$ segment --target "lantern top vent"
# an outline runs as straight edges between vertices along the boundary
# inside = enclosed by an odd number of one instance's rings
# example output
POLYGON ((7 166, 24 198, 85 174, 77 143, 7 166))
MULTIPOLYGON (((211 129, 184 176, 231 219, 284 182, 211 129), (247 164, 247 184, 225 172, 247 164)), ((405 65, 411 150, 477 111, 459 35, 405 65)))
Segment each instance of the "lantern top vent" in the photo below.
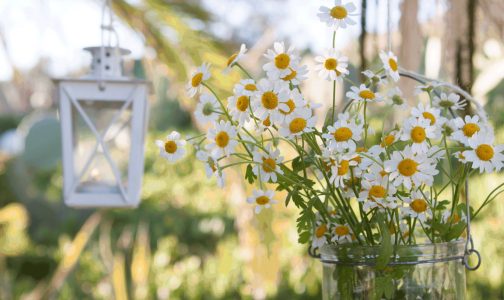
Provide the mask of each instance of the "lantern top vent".
POLYGON ((83 49, 90 52, 92 56, 92 60, 90 68, 90 73, 85 76, 85 78, 104 79, 124 79, 125 77, 123 73, 122 58, 123 55, 127 55, 131 53, 129 50, 123 48, 106 46, 98 46, 94 47, 88 47, 83 49))

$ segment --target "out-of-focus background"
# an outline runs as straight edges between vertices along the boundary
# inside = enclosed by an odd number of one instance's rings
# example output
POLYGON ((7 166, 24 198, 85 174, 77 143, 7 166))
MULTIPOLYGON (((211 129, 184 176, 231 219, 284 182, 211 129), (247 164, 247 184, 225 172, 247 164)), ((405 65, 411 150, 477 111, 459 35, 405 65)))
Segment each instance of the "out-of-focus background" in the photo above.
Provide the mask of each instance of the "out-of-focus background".
MULTIPOLYGON (((141 206, 133 210, 76 210, 64 206, 62 199, 61 150, 54 77, 83 75, 89 66, 90 56, 79 49, 100 44, 100 24, 103 2, 95 0, 2 0, 0 4, 0 299, 240 299, 320 299, 321 264, 308 257, 305 247, 297 244, 294 209, 280 204, 262 219, 255 219, 253 209, 244 201, 247 190, 240 179, 243 174, 228 174, 227 186, 222 190, 205 178, 204 169, 191 152, 182 162, 172 166, 158 157, 153 141, 174 130, 194 135, 199 129, 191 117, 196 103, 185 95, 184 84, 192 68, 208 60, 212 65, 212 83, 223 97, 228 95, 241 74, 234 71, 227 77, 220 73, 230 55, 245 42, 251 51, 242 64, 258 77, 261 72, 261 54, 277 40, 294 45, 303 55, 303 63, 313 67, 313 58, 331 44, 331 32, 316 16, 319 5, 331 5, 332 1, 312 0, 112 0, 120 45, 133 51, 125 63, 129 75, 145 77, 153 82, 154 92, 150 97, 151 111, 146 147, 146 162, 141 206)), ((500 143, 504 143, 504 2, 497 0, 391 0, 393 49, 403 67, 458 84, 472 92, 489 113, 500 143)), ((477 272, 468 272, 468 299, 504 299, 504 208, 501 196, 474 221, 476 247, 482 252, 483 264, 477 272)), ((362 0, 354 2, 362 13, 354 18, 359 24, 337 34, 337 48, 349 56, 356 80, 360 71, 377 63, 377 53, 386 47, 386 0, 362 0)), ((331 86, 313 73, 303 88, 310 100, 328 105, 331 86)), ((504 180, 503 174, 472 178, 471 183, 471 201, 481 203, 483 194, 504 180)), ((400 83, 411 104, 418 100, 413 95, 411 82, 405 81, 400 83)), ((346 88, 341 85, 339 100, 346 88)))

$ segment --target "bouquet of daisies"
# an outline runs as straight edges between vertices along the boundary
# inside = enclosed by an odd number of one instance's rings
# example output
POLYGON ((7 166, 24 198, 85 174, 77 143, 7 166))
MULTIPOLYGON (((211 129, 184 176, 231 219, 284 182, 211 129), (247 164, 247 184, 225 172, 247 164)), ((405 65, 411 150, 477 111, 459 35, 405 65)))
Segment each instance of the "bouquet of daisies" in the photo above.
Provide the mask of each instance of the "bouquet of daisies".
MULTIPOLYGON (((355 84, 348 77, 348 58, 338 53, 334 48, 336 29, 353 25, 354 6, 337 0, 333 8, 321 7, 319 17, 333 29, 333 47, 315 58, 317 65, 314 71, 333 87, 332 107, 324 120, 317 121, 315 111, 318 107, 303 96, 301 84, 307 78, 308 68, 300 63, 300 56, 293 48, 279 42, 265 53, 264 78, 254 79, 240 63, 247 51, 245 45, 228 59, 226 70, 238 67, 244 78, 237 83, 227 99, 219 97, 212 88, 208 64, 203 64, 192 75, 187 85, 188 95, 198 99, 195 115, 196 120, 209 128, 207 133, 186 139, 195 147, 197 158, 204 163, 208 177, 215 177, 220 187, 224 185, 227 169, 234 166, 243 168, 245 180, 255 188, 246 200, 259 213, 282 200, 287 205, 294 205, 301 211, 297 223, 300 243, 311 243, 315 249, 327 244, 353 243, 363 245, 375 245, 390 241, 395 245, 410 245, 425 241, 434 243, 457 239, 463 234, 467 219, 464 197, 466 179, 474 173, 493 172, 501 170, 504 165, 503 145, 495 144, 493 131, 481 109, 473 115, 464 115, 468 101, 438 82, 423 81, 416 91, 428 95, 429 101, 411 107, 407 104, 419 101, 405 100, 397 85, 400 76, 397 58, 392 52, 380 52, 381 65, 374 71, 365 71, 366 82, 355 84), (402 122, 387 129, 385 119, 381 128, 371 128, 369 121, 369 108, 386 105, 410 113, 402 122), (336 85, 344 82, 352 85, 342 107, 335 107, 336 85)), ((161 155, 170 161, 176 161, 184 155, 186 141, 174 131, 165 140, 157 142, 161 155)), ((471 211, 473 217, 500 193, 502 185, 490 193, 480 208, 471 211)))

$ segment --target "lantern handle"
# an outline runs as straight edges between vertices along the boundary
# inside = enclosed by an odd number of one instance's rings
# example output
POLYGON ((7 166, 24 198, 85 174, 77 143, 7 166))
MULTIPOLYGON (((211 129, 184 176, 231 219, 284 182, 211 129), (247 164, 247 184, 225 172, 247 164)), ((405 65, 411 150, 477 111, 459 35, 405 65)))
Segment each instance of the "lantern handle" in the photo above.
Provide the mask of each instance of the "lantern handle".
MULTIPOLYGON (((114 49, 116 55, 119 55, 120 51, 119 38, 118 34, 114 26, 114 19, 112 7, 111 0, 104 0, 102 9, 101 24, 101 38, 100 53, 100 57, 105 57, 105 47, 114 49), (108 39, 106 44, 105 42, 105 33, 108 32, 108 39), (115 46, 112 46, 112 39, 113 35, 115 38, 115 46), (108 9, 108 21, 106 19, 108 9)), ((104 66, 102 63, 100 67, 99 78, 100 76, 98 86, 101 91, 106 90, 105 81, 103 78, 104 66)))

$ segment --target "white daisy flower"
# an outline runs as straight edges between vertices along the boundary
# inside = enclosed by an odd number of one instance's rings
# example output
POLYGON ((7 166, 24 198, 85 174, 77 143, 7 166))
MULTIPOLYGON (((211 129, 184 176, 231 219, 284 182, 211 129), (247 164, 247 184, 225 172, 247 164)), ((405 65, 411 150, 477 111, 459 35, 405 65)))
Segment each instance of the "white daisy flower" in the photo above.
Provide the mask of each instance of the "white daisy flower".
POLYGON ((361 182, 362 186, 361 193, 360 191, 358 201, 363 203, 363 209, 367 212, 374 208, 384 209, 385 208, 389 208, 393 209, 397 207, 396 200, 394 196, 396 189, 393 185, 389 185, 387 177, 382 177, 381 181, 372 181, 364 180, 361 182))
POLYGON ((283 82, 288 83, 290 82, 292 85, 297 86, 303 81, 307 79, 308 78, 307 73, 308 75, 308 67, 305 65, 291 65, 293 66, 289 67, 290 73, 282 78, 281 77, 282 81, 278 81, 280 84, 283 80, 283 82))
POLYGON ((361 84, 360 87, 356 87, 352 86, 350 91, 346 93, 346 96, 356 101, 378 102, 380 102, 383 100, 383 96, 382 98, 379 93, 374 92, 369 88, 365 86, 367 85, 361 84))
POLYGON ((411 148, 414 153, 425 153, 428 151, 429 147, 428 139, 434 139, 438 137, 437 132, 437 128, 430 125, 431 121, 427 119, 421 118, 417 118, 413 117, 406 120, 400 137, 402 141, 412 141, 412 146, 411 148))
POLYGON ((481 131, 488 131, 486 124, 482 123, 478 115, 472 116, 467 115, 463 119, 459 117, 453 119, 454 124, 456 129, 455 130, 450 137, 452 140, 457 141, 466 145, 467 145, 469 139, 475 134, 481 131))
POLYGON ((466 99, 464 99, 460 100, 460 96, 454 93, 449 93, 448 95, 445 93, 441 93, 440 97, 436 96, 434 96, 433 101, 433 105, 438 107, 440 108, 444 108, 454 110, 462 110, 467 104, 467 103, 466 99))
POLYGON ((381 159, 381 158, 377 157, 369 166, 368 169, 368 173, 364 174, 364 179, 370 182, 379 182, 388 181, 388 172, 385 171, 384 163, 381 159))
POLYGON ((362 125, 357 125, 354 119, 349 120, 350 118, 348 113, 338 114, 338 120, 332 125, 327 127, 328 133, 323 134, 323 137, 328 143, 329 148, 341 152, 349 148, 353 152, 356 148, 356 144, 355 142, 360 140, 363 130, 362 125))
POLYGON ((426 199, 430 199, 430 193, 426 192, 422 193, 422 192, 418 190, 411 193, 411 197, 404 197, 402 200, 410 206, 403 208, 403 209, 406 214, 413 218, 417 218, 424 224, 427 220, 427 219, 432 217, 432 211, 426 199), (424 196, 425 193, 425 198, 424 196))
POLYGON ((273 199, 274 193, 274 191, 270 190, 254 190, 252 194, 252 196, 247 199, 247 202, 251 204, 256 204, 255 211, 256 214, 260 213, 263 208, 270 208, 272 204, 276 204, 278 202, 277 201, 273 199))
POLYGON ((288 104, 284 104, 289 100, 289 92, 286 90, 280 90, 275 88, 275 84, 269 80, 264 79, 259 82, 259 92, 256 97, 254 97, 253 105, 253 109, 254 115, 262 121, 269 117, 270 121, 274 124, 278 124, 283 119, 282 115, 278 109, 283 108, 284 111, 289 109, 288 104))
POLYGON ((464 155, 463 156, 463 151, 456 151, 458 152, 454 152, 453 155, 458 161, 464 164, 468 162, 467 161, 464 155))
POLYGON ((390 100, 386 102, 388 103, 386 104, 390 104, 402 110, 405 110, 409 108, 409 106, 406 99, 403 98, 403 94, 401 90, 397 87, 393 87, 395 88, 390 89, 386 96, 388 96, 390 100))
POLYGON ((198 67, 196 71, 192 73, 190 82, 187 83, 186 88, 189 97, 193 97, 198 93, 200 92, 202 87, 202 83, 210 78, 210 73, 209 71, 210 65, 206 63, 204 63, 204 64, 199 67, 198 67))
POLYGON ((283 78, 290 75, 292 71, 290 67, 297 65, 299 58, 294 53, 294 49, 292 46, 287 50, 285 47, 284 42, 275 42, 274 45, 274 49, 268 49, 266 54, 264 56, 270 61, 263 66, 264 71, 266 71, 267 75, 270 79, 275 80, 283 78))
POLYGON ((196 107, 194 114, 198 123, 202 124, 202 125, 206 124, 210 122, 215 123, 213 122, 217 121, 221 113, 221 110, 217 99, 213 95, 204 93, 199 98, 199 102, 196 107))
POLYGON ((392 130, 392 131, 382 137, 382 139, 380 145, 381 148, 385 148, 389 147, 396 142, 399 138, 399 132, 395 130, 392 130))
POLYGON ((223 71, 224 74, 227 74, 235 64, 239 62, 239 61, 245 54, 247 50, 247 48, 245 44, 241 44, 240 50, 229 57, 227 62, 226 67, 223 71))
POLYGON ((439 87, 442 85, 441 83, 436 81, 431 81, 433 82, 428 82, 422 85, 419 85, 415 87, 414 94, 417 95, 422 94, 420 93, 425 92, 429 93, 434 89, 439 87))
POLYGON ((301 135, 304 133, 312 132, 316 124, 316 118, 311 111, 304 110, 300 110, 296 112, 287 116, 284 122, 278 132, 282 136, 288 138, 293 138, 301 135))
POLYGON ((447 121, 446 118, 445 118, 441 116, 441 111, 438 109, 425 104, 425 106, 421 103, 419 103, 417 107, 413 107, 412 112, 411 110, 411 115, 418 118, 422 118, 426 119, 430 121, 430 125, 435 126, 439 128, 441 128, 443 124, 447 121))
POLYGON ((339 243, 350 242, 352 242, 352 237, 353 233, 348 224, 343 224, 333 223, 331 227, 332 227, 332 232, 333 236, 331 240, 331 241, 339 243))
POLYGON ((258 88, 254 80, 252 79, 244 79, 237 83, 234 87, 233 92, 234 94, 245 95, 251 97, 257 96, 259 92, 258 88))
POLYGON ((320 20, 325 23, 334 30, 340 28, 345 28, 352 25, 355 25, 356 23, 351 17, 359 15, 355 13, 356 9, 355 3, 351 2, 344 4, 343 5, 342 0, 335 0, 333 8, 330 8, 322 5, 319 9, 319 13, 317 14, 320 20))
POLYGON ((358 162, 352 159, 357 155, 353 154, 348 154, 344 155, 341 155, 339 158, 335 159, 335 164, 331 168, 331 176, 329 180, 333 183, 336 188, 340 187, 342 189, 345 185, 345 180, 351 179, 351 174, 350 169, 358 165, 358 162))
POLYGON ((250 101, 250 97, 245 95, 236 94, 228 98, 228 107, 229 113, 235 122, 236 121, 240 126, 244 126, 243 125, 250 120, 251 105, 250 101))
POLYGON ((211 153, 212 157, 217 158, 224 156, 228 156, 236 151, 235 149, 239 142, 236 140, 237 132, 236 128, 228 121, 220 121, 214 128, 209 130, 207 134, 207 138, 210 142, 210 144, 206 145, 206 149, 211 153))
POLYGON ((472 169, 479 169, 480 173, 484 172, 489 173, 493 171, 500 171, 504 166, 504 154, 502 153, 504 150, 504 145, 494 145, 494 138, 493 134, 485 132, 479 132, 474 134, 470 139, 469 137, 467 144, 472 149, 463 151, 463 155, 467 161, 472 163, 472 169))
POLYGON ((406 146, 403 151, 394 151, 391 155, 391 159, 386 161, 384 170, 388 173, 390 179, 396 187, 402 184, 407 189, 411 189, 413 185, 418 187, 423 184, 428 186, 432 186, 434 180, 434 176, 439 172, 436 168, 436 164, 434 160, 428 158, 426 154, 416 154, 412 151, 411 146, 406 146))
POLYGON ((381 51, 379 55, 382 62, 385 70, 389 77, 391 77, 395 82, 399 81, 400 77, 398 67, 397 58, 390 50, 389 52, 381 51))
POLYGON ((166 159, 171 162, 174 162, 180 159, 185 155, 186 151, 185 149, 186 141, 182 139, 179 133, 175 131, 173 131, 166 137, 165 141, 160 140, 156 140, 155 142, 160 151, 160 156, 166 159))
POLYGON ((280 116, 279 123, 284 123, 287 118, 293 114, 300 113, 304 115, 311 114, 311 109, 307 106, 307 102, 304 98, 302 94, 296 89, 291 91, 290 91, 288 100, 284 103, 280 103, 279 108, 280 116))
POLYGON ((316 224, 317 226, 314 231, 312 239, 312 248, 315 249, 320 249, 323 245, 327 244, 328 240, 327 238, 328 228, 327 224, 320 222, 322 221, 317 221, 316 224))
POLYGON ((343 77, 349 74, 348 68, 348 58, 339 54, 337 50, 333 48, 331 48, 326 51, 325 55, 322 56, 318 56, 314 59, 319 63, 315 66, 315 70, 319 72, 319 77, 330 81, 334 81, 336 80, 341 81, 343 77))
POLYGON ((272 150, 272 146, 268 145, 266 148, 267 152, 261 151, 255 151, 253 154, 253 160, 255 163, 253 167, 253 172, 261 181, 266 182, 277 182, 277 174, 284 174, 280 167, 283 160, 283 156, 280 156, 280 152, 278 149, 272 150))
POLYGON ((451 209, 446 209, 442 214, 442 219, 444 223, 448 223, 455 224, 459 223, 461 220, 463 223, 467 223, 467 217, 464 212, 465 211, 460 211, 460 215, 457 211, 452 212, 454 213, 452 215, 451 209))
POLYGON ((209 155, 206 151, 200 150, 199 149, 196 154, 197 159, 203 162, 204 162, 206 176, 209 179, 215 176, 217 180, 217 185, 222 189, 225 185, 225 174, 222 169, 219 168, 218 163, 218 162, 209 155))

